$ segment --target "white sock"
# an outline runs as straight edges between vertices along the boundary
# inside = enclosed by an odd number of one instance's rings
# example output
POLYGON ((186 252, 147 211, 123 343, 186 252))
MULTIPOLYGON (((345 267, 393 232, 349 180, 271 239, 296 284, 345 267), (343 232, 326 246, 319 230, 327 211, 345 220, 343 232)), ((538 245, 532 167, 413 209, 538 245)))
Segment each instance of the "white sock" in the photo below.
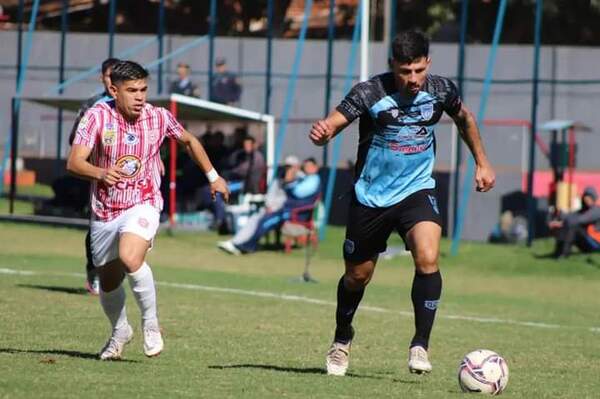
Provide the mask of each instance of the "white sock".
POLYGON ((110 322, 113 329, 113 334, 116 334, 128 325, 125 302, 126 295, 122 283, 115 290, 108 292, 104 292, 101 288, 99 292, 100 300, 103 309, 110 322))
POLYGON ((128 277, 132 291, 140 309, 142 316, 142 320, 144 327, 148 323, 158 323, 157 316, 156 293, 152 270, 145 261, 142 266, 134 273, 129 273, 128 277))

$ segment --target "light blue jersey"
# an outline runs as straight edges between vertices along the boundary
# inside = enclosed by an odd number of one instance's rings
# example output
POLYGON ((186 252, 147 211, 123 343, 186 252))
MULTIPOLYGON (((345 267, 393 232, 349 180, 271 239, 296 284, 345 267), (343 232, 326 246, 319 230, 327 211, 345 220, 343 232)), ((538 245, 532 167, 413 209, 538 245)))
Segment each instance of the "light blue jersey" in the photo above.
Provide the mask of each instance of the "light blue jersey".
POLYGON ((360 116, 359 134, 360 133, 356 168, 355 193, 358 201, 364 205, 376 208, 393 206, 417 191, 435 188, 435 181, 432 176, 435 157, 435 141, 434 126, 439 120, 444 111, 450 115, 455 115, 460 111, 461 102, 454 84, 449 79, 429 74, 423 88, 414 98, 405 99, 398 93, 392 73, 386 73, 356 85, 337 108, 350 122, 360 116))

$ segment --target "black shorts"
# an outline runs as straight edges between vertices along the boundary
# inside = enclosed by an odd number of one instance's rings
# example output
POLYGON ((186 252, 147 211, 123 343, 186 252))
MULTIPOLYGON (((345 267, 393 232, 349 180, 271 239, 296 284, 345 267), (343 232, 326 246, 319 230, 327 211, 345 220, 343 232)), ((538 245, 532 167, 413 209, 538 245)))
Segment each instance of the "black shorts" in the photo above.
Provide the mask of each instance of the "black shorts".
POLYGON ((344 259, 349 261, 360 262, 370 259, 386 250, 388 238, 394 229, 399 233, 406 243, 406 234, 415 224, 425 221, 430 221, 442 225, 435 190, 431 189, 423 189, 412 194, 394 206, 383 208, 372 208, 359 203, 355 196, 350 203, 346 234, 343 249, 344 259))

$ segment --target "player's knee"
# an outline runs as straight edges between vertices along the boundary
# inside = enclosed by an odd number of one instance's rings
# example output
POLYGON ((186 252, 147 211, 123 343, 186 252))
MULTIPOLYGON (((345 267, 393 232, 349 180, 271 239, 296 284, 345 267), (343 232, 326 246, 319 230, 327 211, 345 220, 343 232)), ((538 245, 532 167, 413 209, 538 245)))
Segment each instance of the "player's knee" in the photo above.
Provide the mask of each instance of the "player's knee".
POLYGON ((125 251, 126 252, 120 253, 120 258, 125 268, 129 273, 137 271, 144 261, 144 258, 133 252, 129 252, 125 251))
POLYGON ((416 254, 414 261, 415 261, 415 266, 418 271, 422 273, 435 273, 438 269, 438 251, 434 249, 428 248, 424 248, 419 250, 416 254))
POLYGON ((370 281, 372 276, 372 272, 368 270, 352 270, 347 272, 346 273, 345 280, 346 284, 349 289, 359 289, 365 287, 370 281))

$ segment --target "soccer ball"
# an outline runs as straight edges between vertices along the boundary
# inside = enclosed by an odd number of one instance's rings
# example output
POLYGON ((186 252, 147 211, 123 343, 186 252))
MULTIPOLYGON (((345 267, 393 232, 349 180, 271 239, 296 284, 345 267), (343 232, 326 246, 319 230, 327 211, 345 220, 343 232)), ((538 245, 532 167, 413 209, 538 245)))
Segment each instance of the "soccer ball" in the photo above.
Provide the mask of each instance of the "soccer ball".
POLYGON ((506 388, 509 377, 509 370, 506 362, 501 356, 494 352, 489 350, 481 349, 468 353, 464 358, 460 364, 458 372, 458 379, 461 389, 465 392, 474 392, 485 393, 493 395, 498 395, 506 388))

